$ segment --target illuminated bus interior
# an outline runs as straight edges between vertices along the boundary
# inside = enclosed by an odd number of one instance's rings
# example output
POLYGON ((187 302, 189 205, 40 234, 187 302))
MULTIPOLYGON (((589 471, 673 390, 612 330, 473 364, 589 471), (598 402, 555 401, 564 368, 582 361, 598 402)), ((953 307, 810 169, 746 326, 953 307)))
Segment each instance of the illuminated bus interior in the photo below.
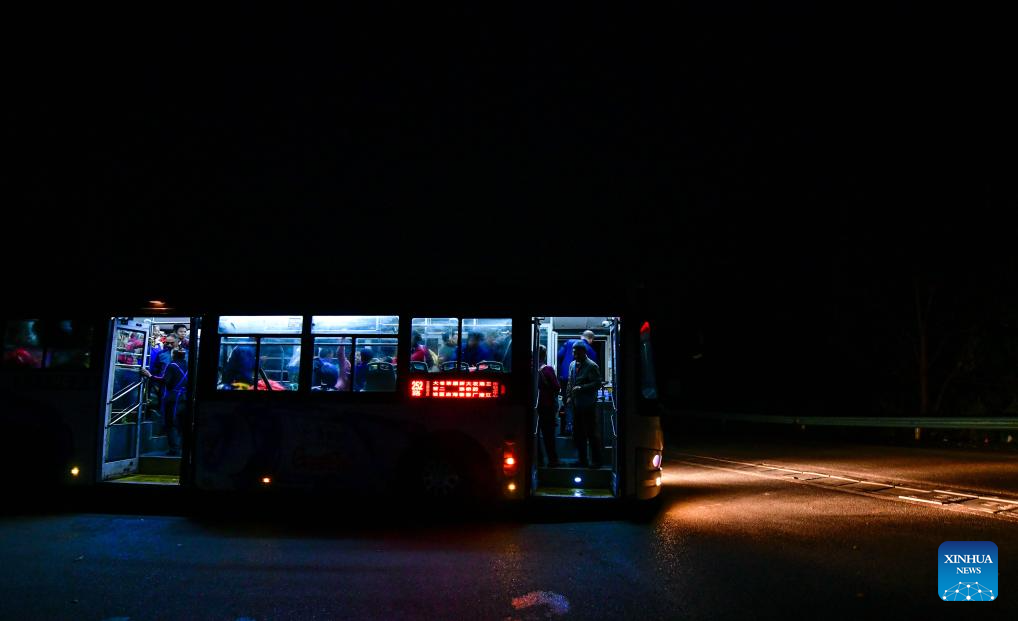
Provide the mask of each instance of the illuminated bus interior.
POLYGON ((191 317, 120 317, 112 320, 107 388, 104 411, 102 479, 110 482, 179 485, 183 432, 189 400, 188 361, 192 350, 197 351, 198 334, 190 331, 193 323, 191 317))
MULTIPOLYGON (((537 425, 538 433, 533 449, 532 487, 534 495, 610 498, 618 494, 618 415, 615 389, 617 385, 618 323, 613 317, 544 317, 539 320, 535 343, 546 351, 546 362, 554 371, 560 385, 558 415, 554 417, 553 440, 543 437, 551 425, 547 423, 537 425), (573 345, 583 343, 584 350, 592 352, 588 358, 597 365, 600 376, 600 386, 596 388, 593 426, 600 450, 600 460, 590 453, 593 440, 588 440, 581 455, 577 441, 577 423, 572 403, 564 405, 573 345), (549 455, 549 444, 553 445, 556 455, 549 455)), ((539 386, 541 364, 536 364, 539 386)))

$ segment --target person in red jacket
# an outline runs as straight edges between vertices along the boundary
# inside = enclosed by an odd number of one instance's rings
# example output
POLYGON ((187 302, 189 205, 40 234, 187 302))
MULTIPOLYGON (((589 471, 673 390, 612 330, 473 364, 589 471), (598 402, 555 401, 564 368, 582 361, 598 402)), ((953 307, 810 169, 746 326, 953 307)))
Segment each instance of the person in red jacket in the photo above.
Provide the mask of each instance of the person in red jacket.
POLYGON ((541 365, 538 376, 538 385, 539 391, 537 407, 539 419, 539 426, 546 452, 549 466, 556 467, 560 466, 556 446, 556 418, 559 407, 559 395, 561 388, 554 368, 547 364, 547 348, 543 345, 539 345, 539 361, 541 365))

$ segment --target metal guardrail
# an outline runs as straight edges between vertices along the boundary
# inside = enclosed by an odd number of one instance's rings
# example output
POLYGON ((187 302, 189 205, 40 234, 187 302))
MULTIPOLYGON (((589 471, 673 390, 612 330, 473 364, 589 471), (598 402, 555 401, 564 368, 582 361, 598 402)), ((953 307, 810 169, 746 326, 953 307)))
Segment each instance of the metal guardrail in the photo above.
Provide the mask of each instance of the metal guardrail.
POLYGON ((810 426, 878 427, 901 428, 1007 430, 1018 430, 1018 419, 1013 418, 921 417, 836 417, 761 415, 755 414, 707 412, 683 410, 677 414, 725 422, 729 421, 810 426))

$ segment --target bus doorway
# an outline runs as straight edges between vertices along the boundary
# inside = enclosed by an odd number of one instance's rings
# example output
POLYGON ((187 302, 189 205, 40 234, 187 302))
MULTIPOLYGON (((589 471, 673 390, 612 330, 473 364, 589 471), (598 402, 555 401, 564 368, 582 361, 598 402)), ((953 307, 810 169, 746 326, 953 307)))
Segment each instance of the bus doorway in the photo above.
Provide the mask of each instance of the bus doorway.
POLYGON ((192 317, 122 317, 113 319, 110 337, 102 439, 102 480, 114 482, 177 485, 180 479, 181 448, 190 400, 188 376, 188 364, 192 348, 197 351, 197 334, 191 335, 192 317))
POLYGON ((612 498, 618 496, 618 414, 615 390, 617 384, 618 342, 617 317, 534 317, 533 322, 533 361, 534 419, 531 427, 531 489, 534 496, 612 498), (586 359, 579 363, 579 379, 574 368, 573 391, 569 385, 571 364, 581 356, 586 359))

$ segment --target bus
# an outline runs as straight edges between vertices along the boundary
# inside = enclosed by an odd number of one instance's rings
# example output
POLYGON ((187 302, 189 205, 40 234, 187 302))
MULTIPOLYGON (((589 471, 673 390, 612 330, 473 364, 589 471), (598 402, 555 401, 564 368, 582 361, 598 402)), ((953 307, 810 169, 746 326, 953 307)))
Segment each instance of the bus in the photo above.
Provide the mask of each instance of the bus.
POLYGON ((273 489, 403 495, 439 501, 475 498, 515 502, 533 498, 651 500, 660 494, 663 445, 652 342, 655 321, 633 296, 616 304, 541 303, 547 294, 503 295, 487 300, 432 301, 424 291, 396 295, 373 292, 348 296, 358 303, 323 303, 283 295, 288 301, 190 300, 154 299, 55 316, 14 309, 4 319, 4 353, 0 389, 7 431, 3 458, 32 485, 185 487, 207 492, 273 489), (564 384, 574 344, 588 352, 599 376, 593 423, 568 429, 573 405, 556 398, 552 423, 541 425, 537 411, 542 357, 564 384))

